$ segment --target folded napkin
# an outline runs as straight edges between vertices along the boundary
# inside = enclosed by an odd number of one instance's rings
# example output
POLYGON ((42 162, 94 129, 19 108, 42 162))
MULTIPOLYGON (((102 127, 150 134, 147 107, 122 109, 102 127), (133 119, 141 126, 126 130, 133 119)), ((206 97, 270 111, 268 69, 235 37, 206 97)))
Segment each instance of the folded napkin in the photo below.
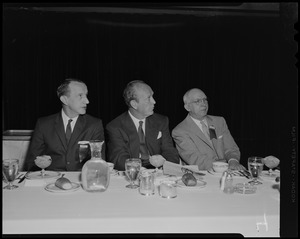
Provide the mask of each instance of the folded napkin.
POLYGON ((163 170, 164 174, 177 176, 179 177, 183 175, 182 168, 186 168, 189 169, 194 172, 200 172, 197 165, 186 165, 176 164, 168 161, 165 161, 164 165, 163 163, 163 170))

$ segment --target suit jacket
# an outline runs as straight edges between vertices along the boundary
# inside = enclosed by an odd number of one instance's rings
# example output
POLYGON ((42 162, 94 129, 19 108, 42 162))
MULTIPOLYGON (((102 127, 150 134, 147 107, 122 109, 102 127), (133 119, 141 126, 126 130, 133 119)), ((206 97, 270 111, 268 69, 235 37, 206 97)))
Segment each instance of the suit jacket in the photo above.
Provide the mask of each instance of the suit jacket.
POLYGON ((207 115, 207 121, 210 131, 215 132, 215 136, 212 140, 212 145, 209 141, 205 136, 201 130, 188 114, 188 116, 172 130, 172 136, 176 144, 177 149, 183 161, 188 164, 193 165, 198 165, 199 170, 206 170, 212 168, 212 162, 219 160, 224 160, 228 161, 229 159, 234 158, 240 161, 240 152, 238 147, 230 133, 226 123, 225 119, 222 117, 207 115))
MULTIPOLYGON (((31 141, 25 163, 25 169, 30 170, 38 170, 34 163, 35 157, 41 155, 50 155, 52 159, 52 163, 46 170, 63 171, 77 171, 82 169, 83 163, 79 163, 78 146, 78 141, 89 140, 104 140, 104 131, 102 123, 102 120, 86 114, 84 115, 79 115, 75 125, 68 146, 65 137, 65 131, 61 114, 61 112, 38 119, 31 141)), ((105 160, 105 146, 103 143, 102 150, 102 156, 105 160)))
MULTIPOLYGON (((139 147, 140 143, 137 130, 132 119, 127 111, 122 114, 107 124, 106 128, 108 135, 108 161, 114 162, 116 170, 125 170, 125 160, 130 157, 139 158, 139 147)), ((150 155, 160 154, 167 160, 175 163, 179 163, 179 155, 174 145, 169 129, 169 121, 167 117, 154 113, 154 114, 146 118, 145 129, 145 141, 150 155)), ((148 161, 142 161, 142 166, 150 169, 152 165, 148 161)))

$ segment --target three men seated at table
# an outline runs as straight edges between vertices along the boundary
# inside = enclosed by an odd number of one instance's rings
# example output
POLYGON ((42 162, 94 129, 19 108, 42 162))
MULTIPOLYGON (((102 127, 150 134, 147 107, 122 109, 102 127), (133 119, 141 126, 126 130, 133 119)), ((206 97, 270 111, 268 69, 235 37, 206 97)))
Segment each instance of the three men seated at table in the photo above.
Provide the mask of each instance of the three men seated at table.
POLYGON ((189 112, 186 118, 172 130, 173 140, 170 134, 168 117, 154 112, 155 101, 151 87, 144 82, 138 80, 129 82, 124 90, 123 95, 128 110, 109 122, 106 127, 108 137, 105 141, 102 120, 86 114, 86 109, 89 102, 87 95, 88 91, 85 83, 77 79, 67 79, 58 87, 57 92, 58 97, 62 103, 62 109, 59 113, 38 119, 32 138, 25 163, 25 170, 40 170, 34 166, 35 157, 42 155, 51 155, 52 163, 46 170, 63 171, 80 171, 83 165, 79 160, 78 149, 78 141, 99 139, 108 143, 102 147, 102 158, 115 164, 115 169, 125 171, 125 160, 130 157, 141 158, 143 167, 148 168, 161 167, 166 160, 175 163, 180 163, 180 157, 185 164, 198 165, 199 170, 206 170, 212 168, 212 162, 219 160, 228 161, 230 169, 245 169, 240 163, 240 151, 229 131, 224 118, 215 116, 207 115, 208 107, 208 101, 204 92, 196 88, 187 91, 183 98, 185 109, 189 112), (107 146, 107 157, 105 157, 105 146, 107 146))

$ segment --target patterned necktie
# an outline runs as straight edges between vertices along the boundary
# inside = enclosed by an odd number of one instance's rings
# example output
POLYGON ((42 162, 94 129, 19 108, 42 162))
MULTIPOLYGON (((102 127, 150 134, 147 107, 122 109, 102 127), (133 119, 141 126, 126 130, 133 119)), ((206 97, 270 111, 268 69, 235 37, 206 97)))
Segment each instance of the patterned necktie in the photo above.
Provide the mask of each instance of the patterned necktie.
POLYGON ((74 120, 70 119, 69 118, 66 130, 66 136, 67 144, 68 144, 71 137, 72 132, 71 127, 71 122, 74 120))
POLYGON ((211 142, 210 137, 209 131, 204 121, 200 121, 202 128, 202 130, 204 134, 208 140, 210 142, 211 142))
POLYGON ((149 159, 149 155, 147 147, 145 141, 145 137, 142 126, 143 125, 143 121, 139 121, 138 133, 140 142, 140 150, 141 158, 142 160, 149 159))

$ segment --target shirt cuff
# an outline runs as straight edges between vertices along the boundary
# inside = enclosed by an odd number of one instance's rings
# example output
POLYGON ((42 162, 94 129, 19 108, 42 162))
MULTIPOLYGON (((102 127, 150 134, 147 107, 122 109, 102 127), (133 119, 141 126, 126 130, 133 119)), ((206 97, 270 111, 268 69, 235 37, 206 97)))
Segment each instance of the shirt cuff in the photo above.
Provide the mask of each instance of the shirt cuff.
POLYGON ((239 160, 234 158, 232 158, 228 160, 228 164, 231 160, 236 160, 239 164, 239 160))

